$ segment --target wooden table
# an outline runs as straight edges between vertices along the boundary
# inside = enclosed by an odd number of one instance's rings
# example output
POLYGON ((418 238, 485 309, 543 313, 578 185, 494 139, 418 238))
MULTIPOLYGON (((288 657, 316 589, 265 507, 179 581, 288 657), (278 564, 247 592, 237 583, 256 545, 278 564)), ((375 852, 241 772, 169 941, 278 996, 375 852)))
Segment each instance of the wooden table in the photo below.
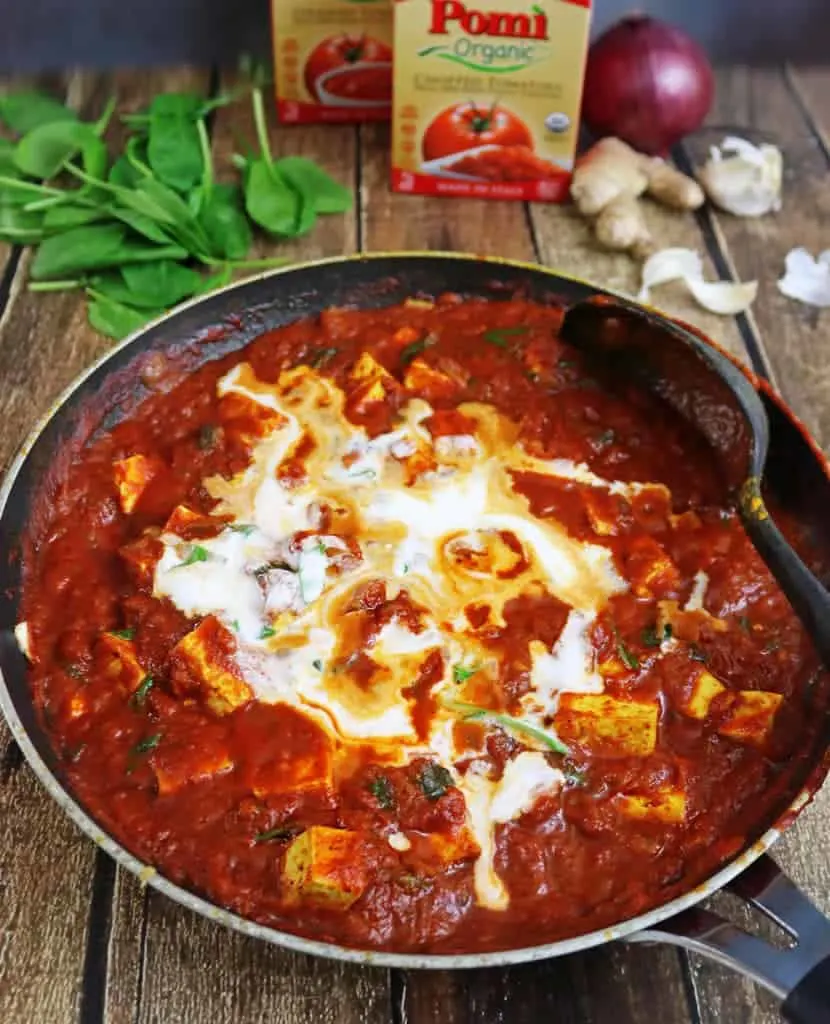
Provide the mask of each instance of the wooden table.
MULTIPOLYGON (((492 971, 412 973, 353 967, 304 957, 251 941, 192 914, 125 874, 75 829, 40 788, 5 727, 0 723, 0 1020, 5 1024, 150 1024, 319 1024, 421 1024, 587 1022, 598 1024, 768 1024, 779 1019, 774 1001, 757 988, 724 970, 668 948, 608 947, 549 963, 492 971)), ((669 285, 658 296, 667 310, 694 322, 772 380, 826 448, 830 445, 830 311, 820 312, 782 297, 775 287, 787 251, 800 244, 815 253, 830 245, 830 69, 756 70, 740 67, 719 72, 717 99, 708 127, 675 154, 687 171, 705 158, 708 145, 730 132, 776 142, 784 151, 786 174, 783 213, 759 220, 741 220, 707 211, 686 218, 651 206, 648 217, 661 244, 690 246, 703 252, 711 276, 758 278, 760 293, 750 314, 732 319, 705 314, 669 285)), ((461 250, 537 261, 627 292, 637 291, 636 268, 627 257, 598 252, 571 208, 395 196, 387 190, 388 129, 382 126, 283 128, 271 125, 275 154, 304 153, 319 159, 336 177, 356 188, 354 215, 327 218, 311 235, 281 248, 296 260, 362 250, 461 250)), ((71 293, 31 294, 25 290, 29 253, 0 246, 0 466, 6 465, 19 442, 55 395, 110 344, 89 327, 81 300, 71 293)), ((96 116, 115 89, 122 109, 139 110, 156 90, 185 88, 214 91, 232 84, 226 75, 191 69, 140 74, 78 75, 45 83, 87 115, 96 116)), ((826 911, 830 911, 830 786, 776 849, 776 858, 826 911)), ((252 130, 246 109, 220 110, 212 125, 213 151, 225 159, 252 130)))

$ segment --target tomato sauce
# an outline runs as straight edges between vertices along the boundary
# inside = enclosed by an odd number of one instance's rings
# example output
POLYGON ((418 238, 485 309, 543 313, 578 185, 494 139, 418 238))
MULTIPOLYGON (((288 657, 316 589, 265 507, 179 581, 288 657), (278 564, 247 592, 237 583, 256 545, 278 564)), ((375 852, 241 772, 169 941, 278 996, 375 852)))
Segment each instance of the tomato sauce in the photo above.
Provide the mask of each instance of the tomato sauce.
MULTIPOLYGON (((160 388, 130 416, 87 447, 67 470, 44 527, 32 541, 26 561, 21 617, 30 625, 32 696, 76 797, 106 830, 167 877, 249 918, 280 929, 363 948, 442 952, 511 948, 576 935, 626 919, 692 888, 757 835, 785 805, 802 774, 827 702, 827 682, 805 633, 729 507, 725 507, 713 454, 670 411, 645 394, 608 392, 588 375, 579 356, 557 338, 560 310, 517 299, 492 303, 449 295, 429 304, 368 311, 336 310, 262 335, 242 350, 202 366, 168 390, 160 388), (464 798, 454 785, 429 798, 423 786, 423 760, 390 769, 373 763, 371 747, 355 749, 331 785, 309 785, 276 796, 269 782, 301 761, 312 781, 332 742, 319 726, 290 706, 252 701, 221 715, 196 699, 171 650, 198 623, 152 593, 158 533, 177 504, 209 517, 214 503, 201 484, 208 475, 232 476, 246 466, 252 441, 233 427, 233 405, 216 397, 216 381, 242 360, 266 383, 291 366, 310 364, 348 390, 350 367, 367 350, 399 380, 406 367, 400 337, 430 338, 423 358, 455 380, 455 393, 411 395, 430 399, 437 434, 463 401, 485 402, 512 419, 523 447, 541 458, 571 459, 610 480, 659 482, 669 489, 593 507, 583 487, 528 472, 513 481, 536 515, 554 518, 573 536, 606 546, 631 580, 655 544, 670 558, 671 572, 612 597, 594 624, 592 642, 597 663, 623 658, 623 670, 606 677, 607 695, 660 700, 659 739, 649 756, 608 756, 575 743, 567 762, 569 781, 561 793, 497 828, 495 867, 511 896, 508 910, 487 910, 475 903, 470 859, 445 870, 436 859, 429 833, 448 834, 465 819, 464 798), (286 901, 279 881, 285 850, 292 838, 311 825, 358 830, 364 838, 365 891, 348 911, 286 901), (750 690, 781 695, 780 711, 764 744, 738 742, 720 732, 735 692, 750 690), (658 600, 687 601, 700 570, 708 574, 707 616, 688 611, 679 620, 685 647, 655 657, 658 600), (681 784, 689 805, 685 821, 673 824, 620 815, 615 793, 651 794, 681 784), (158 469, 131 515, 122 513, 113 481, 113 462, 138 454, 153 459, 158 469), (117 684, 101 643, 106 633, 131 638, 147 676, 131 691, 117 684), (701 664, 724 686, 705 721, 682 713, 701 664), (413 837, 409 849, 397 852, 383 838, 391 823, 413 837)), ((504 607, 504 622, 485 637, 501 665, 497 686, 502 706, 512 708, 529 686, 530 644, 554 645, 567 619, 567 607, 551 595, 524 595, 504 607)), ((418 609, 401 594, 392 608, 382 588, 368 589, 347 610, 342 655, 350 657, 395 614, 418 626, 418 609)), ((498 772, 523 741, 501 731, 487 736, 486 757, 498 772)), ((428 661, 411 686, 420 714, 428 717, 436 665, 428 661)), ((368 426, 375 434, 396 420, 393 399, 368 426)), ((197 519, 188 528, 204 537, 205 523, 197 519)), ((470 733, 482 728, 471 721, 457 727, 470 733)))
POLYGON ((451 170, 489 181, 503 182, 518 181, 527 181, 562 178, 567 176, 563 170, 552 163, 539 157, 530 147, 519 145, 513 146, 494 146, 469 155, 463 155, 456 161, 449 165, 451 170))

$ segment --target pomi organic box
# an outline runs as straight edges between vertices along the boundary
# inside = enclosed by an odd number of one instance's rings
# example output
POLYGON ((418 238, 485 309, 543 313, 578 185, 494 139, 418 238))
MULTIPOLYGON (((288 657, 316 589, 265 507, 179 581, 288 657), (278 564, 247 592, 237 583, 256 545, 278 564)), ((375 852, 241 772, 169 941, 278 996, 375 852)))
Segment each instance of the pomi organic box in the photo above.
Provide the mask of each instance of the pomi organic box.
POLYGON ((468 0, 396 0, 394 7, 394 80, 392 186, 395 191, 441 195, 561 201, 567 195, 575 150, 590 19, 590 0, 468 0))
POLYGON ((314 0, 310 3, 299 0, 271 0, 277 103, 280 120, 285 123, 338 122, 389 119, 391 107, 392 77, 392 0, 314 0))

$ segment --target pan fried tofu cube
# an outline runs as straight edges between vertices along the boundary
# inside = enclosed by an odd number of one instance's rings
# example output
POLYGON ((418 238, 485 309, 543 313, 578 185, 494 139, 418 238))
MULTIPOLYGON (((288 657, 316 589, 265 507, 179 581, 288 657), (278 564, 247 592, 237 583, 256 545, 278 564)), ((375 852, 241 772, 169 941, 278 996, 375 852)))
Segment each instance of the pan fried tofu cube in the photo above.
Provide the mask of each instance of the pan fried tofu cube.
POLYGON ((156 777, 159 794, 163 796, 175 793, 189 783, 203 781, 232 769, 234 764, 223 738, 219 736, 205 735, 204 731, 190 744, 161 744, 154 754, 152 768, 156 777))
POLYGON ((350 379, 355 382, 384 382, 397 383, 389 372, 368 352, 363 352, 349 373, 350 379))
POLYGON ((371 416, 374 409, 400 391, 400 386, 393 376, 369 353, 363 353, 350 372, 350 379, 354 385, 348 396, 347 403, 349 414, 360 418, 371 416))
POLYGON ((174 534, 187 540, 205 539, 215 536, 225 527, 227 520, 196 512, 184 505, 178 505, 173 510, 163 528, 164 532, 174 534))
POLYGON ((133 693, 140 685, 147 674, 139 662, 134 643, 130 640, 111 633, 104 633, 98 642, 99 653, 103 663, 103 673, 127 694, 133 693))
POLYGON ((699 514, 692 509, 677 515, 670 515, 669 519, 672 529, 679 530, 687 530, 691 531, 699 529, 703 526, 699 514))
POLYGON ((302 750, 289 749, 284 757, 273 758, 258 766, 253 776, 252 789, 257 798, 321 789, 331 786, 333 781, 333 752, 331 742, 327 736, 321 733, 319 737, 313 737, 302 750))
POLYGON ((434 412, 421 422, 434 439, 451 436, 474 436, 478 425, 477 421, 456 409, 441 409, 434 412))
POLYGON ((718 729, 719 734, 735 741, 762 747, 766 742, 773 725, 775 716, 783 700, 783 695, 772 692, 739 690, 727 719, 718 729))
POLYGON ((590 487, 583 490, 583 501, 586 514, 594 533, 600 536, 612 536, 618 534, 620 530, 621 515, 625 504, 621 497, 599 488, 590 487))
POLYGON ((630 547, 626 558, 625 573, 631 582, 634 593, 639 597, 662 596, 676 588, 680 580, 678 570, 660 544, 651 537, 645 536, 636 539, 630 547))
POLYGON ((261 384, 249 363, 240 363, 217 384, 217 393, 220 398, 218 409, 222 430, 246 443, 263 437, 287 423, 285 416, 272 406, 273 396, 269 387, 261 384))
POLYGON ((163 553, 163 546, 156 536, 146 533, 121 547, 118 552, 130 577, 137 586, 145 588, 151 588, 153 584, 155 568, 163 553))
POLYGON ((688 698, 680 707, 681 711, 688 716, 703 721, 709 713, 710 707, 715 698, 727 689, 714 675, 703 669, 697 676, 693 682, 691 692, 688 698))
POLYGON ((471 831, 465 826, 451 834, 437 833, 431 833, 426 837, 430 854, 434 858, 435 866, 435 873, 439 873, 449 866, 468 860, 476 859, 480 853, 480 848, 471 831))
POLYGON ((197 692, 211 710, 220 715, 226 714, 253 699, 253 691, 238 673, 231 657, 236 641, 214 616, 208 616, 176 645, 171 656, 171 682, 178 693, 197 692))
POLYGON ((656 747, 659 703, 623 700, 604 695, 563 693, 556 717, 556 731, 564 742, 580 744, 598 756, 648 756, 656 747))
POLYGON ((230 391, 222 396, 219 403, 219 415, 224 431, 246 443, 264 437, 287 422, 279 412, 244 395, 230 391))
POLYGON ((452 398, 459 392, 460 383, 448 374, 431 366, 420 358, 416 358, 407 367, 403 380, 404 385, 407 390, 417 393, 428 401, 439 399, 452 398))
POLYGON ((604 678, 618 678, 627 675, 631 675, 633 670, 627 667, 620 658, 615 655, 599 663, 597 669, 600 675, 604 678))
POLYGON ((131 514, 134 510, 143 493, 154 478, 165 468, 159 459, 138 454, 113 462, 114 481, 119 494, 120 505, 124 514, 131 514))
POLYGON ((616 801, 623 814, 630 818, 664 824, 679 824, 684 821, 686 813, 686 797, 682 790, 674 789, 666 787, 653 794, 628 794, 619 796, 616 801))
POLYGON ((697 643, 700 638, 701 630, 705 627, 716 632, 724 632, 728 627, 725 621, 714 616, 703 609, 687 610, 681 609, 677 601, 671 600, 666 600, 657 602, 657 632, 658 636, 667 638, 671 637, 691 643, 697 643))
POLYGON ((369 881, 369 870, 366 861, 364 840, 358 832, 321 826, 312 826, 293 840, 287 848, 282 874, 282 881, 289 899, 310 901, 335 909, 347 909, 361 896, 369 881))

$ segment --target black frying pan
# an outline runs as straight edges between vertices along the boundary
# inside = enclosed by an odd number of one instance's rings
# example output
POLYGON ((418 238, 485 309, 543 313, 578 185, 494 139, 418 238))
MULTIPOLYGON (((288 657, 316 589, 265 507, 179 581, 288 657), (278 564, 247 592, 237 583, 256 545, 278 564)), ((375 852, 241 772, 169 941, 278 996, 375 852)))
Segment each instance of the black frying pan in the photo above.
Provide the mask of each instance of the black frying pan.
MULTIPOLYGON (((604 291, 584 283, 531 265, 450 254, 385 254, 323 261, 274 272, 195 301, 134 335, 101 359, 64 393, 27 440, 11 467, 0 494, 0 541, 4 555, 0 568, 0 703, 13 733, 42 783, 78 825, 123 865, 186 906, 248 934, 304 952, 360 962, 391 966, 456 968, 504 965, 565 954, 615 939, 646 942, 668 941, 701 951, 748 974, 785 1000, 783 1011, 789 1020, 811 1024, 830 1020, 830 924, 765 854, 813 796, 830 768, 828 727, 817 739, 803 778, 797 780, 786 804, 746 850, 691 893, 639 917, 587 935, 535 947, 482 954, 432 955, 365 952, 302 938, 244 920, 162 878, 109 837, 67 790, 62 770, 35 715, 28 688, 25 661, 13 637, 21 578, 19 551, 35 496, 54 487, 71 452, 130 412, 148 393, 142 382, 157 354, 169 354, 188 369, 241 347, 263 331, 335 306, 381 307, 420 293, 427 297, 450 291, 498 300, 518 293, 537 301, 568 305, 604 291), (784 927, 796 943, 791 949, 779 950, 745 933, 696 905, 706 896, 727 886, 784 927)), ((785 404, 758 381, 772 428, 767 474, 768 495, 805 526, 816 548, 830 560, 830 477, 826 460, 785 404)))

